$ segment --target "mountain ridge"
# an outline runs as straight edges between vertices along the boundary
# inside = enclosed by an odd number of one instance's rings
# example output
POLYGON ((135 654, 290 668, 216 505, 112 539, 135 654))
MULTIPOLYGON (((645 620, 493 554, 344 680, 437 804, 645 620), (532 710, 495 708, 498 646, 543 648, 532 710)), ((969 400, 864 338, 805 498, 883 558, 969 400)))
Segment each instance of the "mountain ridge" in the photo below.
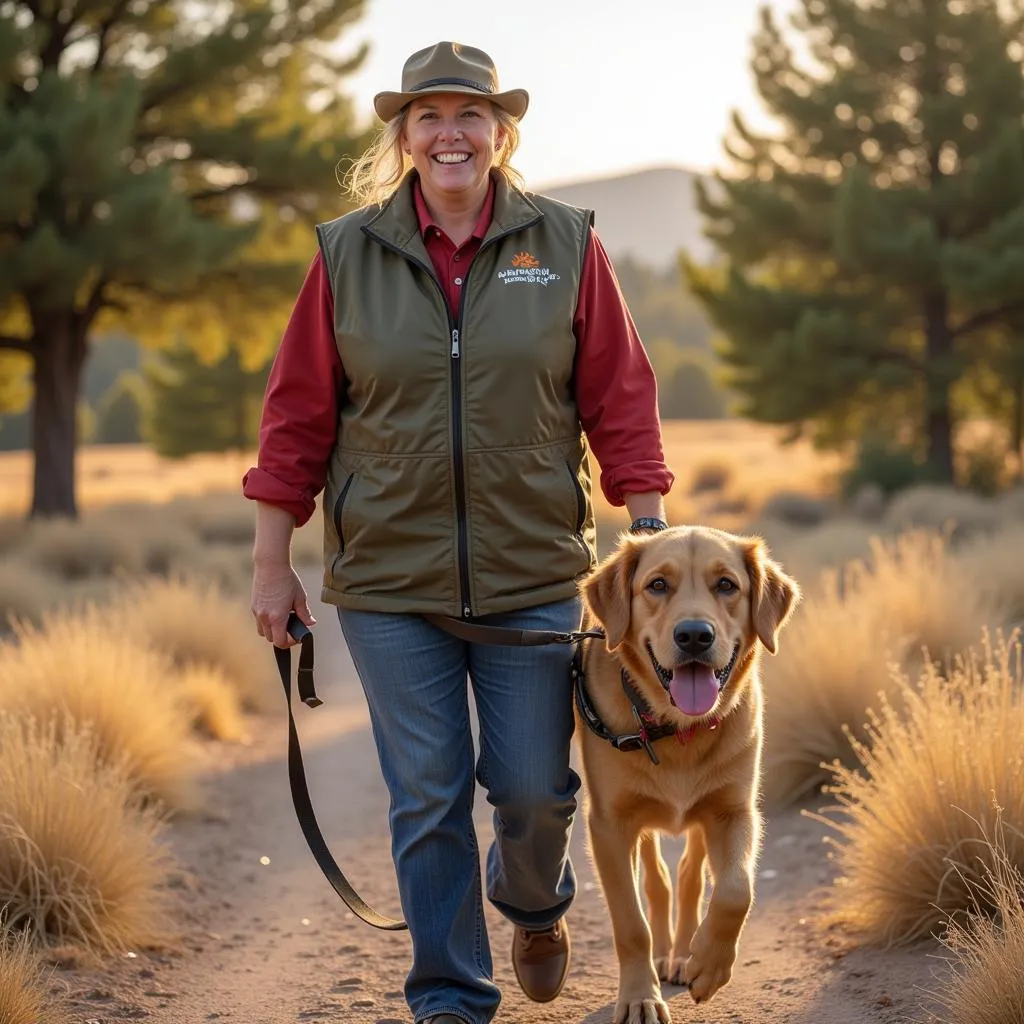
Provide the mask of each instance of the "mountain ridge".
POLYGON ((697 180, 712 181, 710 176, 677 165, 659 165, 624 172, 539 186, 535 191, 567 204, 593 209, 595 213, 595 229, 612 259, 627 258, 661 269, 673 263, 684 250, 698 262, 708 262, 716 251, 702 233, 702 215, 697 208, 694 185, 697 180))

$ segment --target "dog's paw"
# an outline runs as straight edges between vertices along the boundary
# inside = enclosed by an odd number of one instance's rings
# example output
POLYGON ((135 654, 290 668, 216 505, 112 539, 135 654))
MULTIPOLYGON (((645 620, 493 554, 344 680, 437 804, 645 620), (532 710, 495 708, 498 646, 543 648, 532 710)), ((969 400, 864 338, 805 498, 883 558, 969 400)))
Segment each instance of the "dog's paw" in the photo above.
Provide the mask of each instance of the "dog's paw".
POLYGON ((671 955, 655 959, 654 963, 660 980, 675 985, 685 985, 685 965, 688 954, 684 956, 675 956, 671 955))
POLYGON ((698 931, 691 943, 691 954, 684 964, 682 983, 688 986, 691 996, 697 1004, 709 999, 731 979, 732 968, 736 958, 736 943, 709 940, 698 931))
POLYGON ((657 993, 650 993, 646 996, 629 997, 620 993, 615 1009, 613 1018, 614 1024, 671 1024, 671 1015, 668 1007, 657 993))

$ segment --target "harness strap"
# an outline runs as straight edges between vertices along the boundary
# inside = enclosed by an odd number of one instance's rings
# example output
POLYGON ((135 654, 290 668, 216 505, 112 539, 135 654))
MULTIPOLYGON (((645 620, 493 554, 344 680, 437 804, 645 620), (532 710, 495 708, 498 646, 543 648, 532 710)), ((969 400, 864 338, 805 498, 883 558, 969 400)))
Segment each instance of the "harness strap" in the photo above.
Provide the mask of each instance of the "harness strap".
MULTIPOLYGON (((291 704, 291 649, 274 647, 274 653, 285 694, 289 728, 288 765, 292 800, 299 823, 308 846, 321 870, 336 892, 352 912, 364 922, 379 929, 392 931, 407 930, 406 922, 384 916, 365 903, 345 876, 331 854, 317 822, 308 790, 297 731, 291 704)), ((297 676, 297 687, 300 699, 311 709, 323 703, 316 694, 313 676, 314 655, 313 650, 313 634, 293 612, 290 616, 287 625, 288 633, 301 643, 297 676)))

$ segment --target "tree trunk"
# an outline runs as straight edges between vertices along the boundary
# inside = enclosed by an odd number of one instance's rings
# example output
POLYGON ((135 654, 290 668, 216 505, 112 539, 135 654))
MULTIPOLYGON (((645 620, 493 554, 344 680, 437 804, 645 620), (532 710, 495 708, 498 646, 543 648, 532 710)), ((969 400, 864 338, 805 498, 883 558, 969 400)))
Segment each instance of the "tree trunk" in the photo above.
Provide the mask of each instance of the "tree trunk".
POLYGON ((1011 416, 1011 443, 1010 447, 1016 460, 1016 476, 1019 481, 1024 481, 1024 373, 1018 373, 1012 383, 1011 416))
POLYGON ((938 481, 950 484, 954 483, 953 440, 953 420, 950 391, 955 371, 953 364, 953 339, 949 323, 947 294, 942 292, 925 299, 925 426, 927 442, 927 463, 938 481))
POLYGON ((33 340, 34 362, 34 393, 32 417, 32 445, 34 453, 34 475, 31 517, 77 516, 75 480, 75 459, 77 440, 77 407, 86 349, 85 341, 76 327, 74 314, 69 311, 36 325, 36 335, 33 340))

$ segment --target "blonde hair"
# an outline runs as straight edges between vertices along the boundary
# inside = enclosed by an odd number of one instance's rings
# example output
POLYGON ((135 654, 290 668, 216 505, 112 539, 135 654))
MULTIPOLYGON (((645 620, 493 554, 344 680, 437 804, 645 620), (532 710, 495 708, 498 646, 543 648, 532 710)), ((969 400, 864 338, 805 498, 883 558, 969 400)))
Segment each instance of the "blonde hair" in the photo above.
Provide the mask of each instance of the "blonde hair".
MULTIPOLYGON (((396 191, 412 166, 411 158, 403 151, 402 136, 409 110, 408 105, 382 127, 368 147, 339 180, 345 192, 361 205, 383 205, 396 191)), ((502 108, 492 103, 492 108, 499 127, 503 132, 503 143, 494 155, 492 166, 506 181, 510 187, 523 190, 524 178, 510 163, 519 145, 521 136, 518 120, 502 108)))

